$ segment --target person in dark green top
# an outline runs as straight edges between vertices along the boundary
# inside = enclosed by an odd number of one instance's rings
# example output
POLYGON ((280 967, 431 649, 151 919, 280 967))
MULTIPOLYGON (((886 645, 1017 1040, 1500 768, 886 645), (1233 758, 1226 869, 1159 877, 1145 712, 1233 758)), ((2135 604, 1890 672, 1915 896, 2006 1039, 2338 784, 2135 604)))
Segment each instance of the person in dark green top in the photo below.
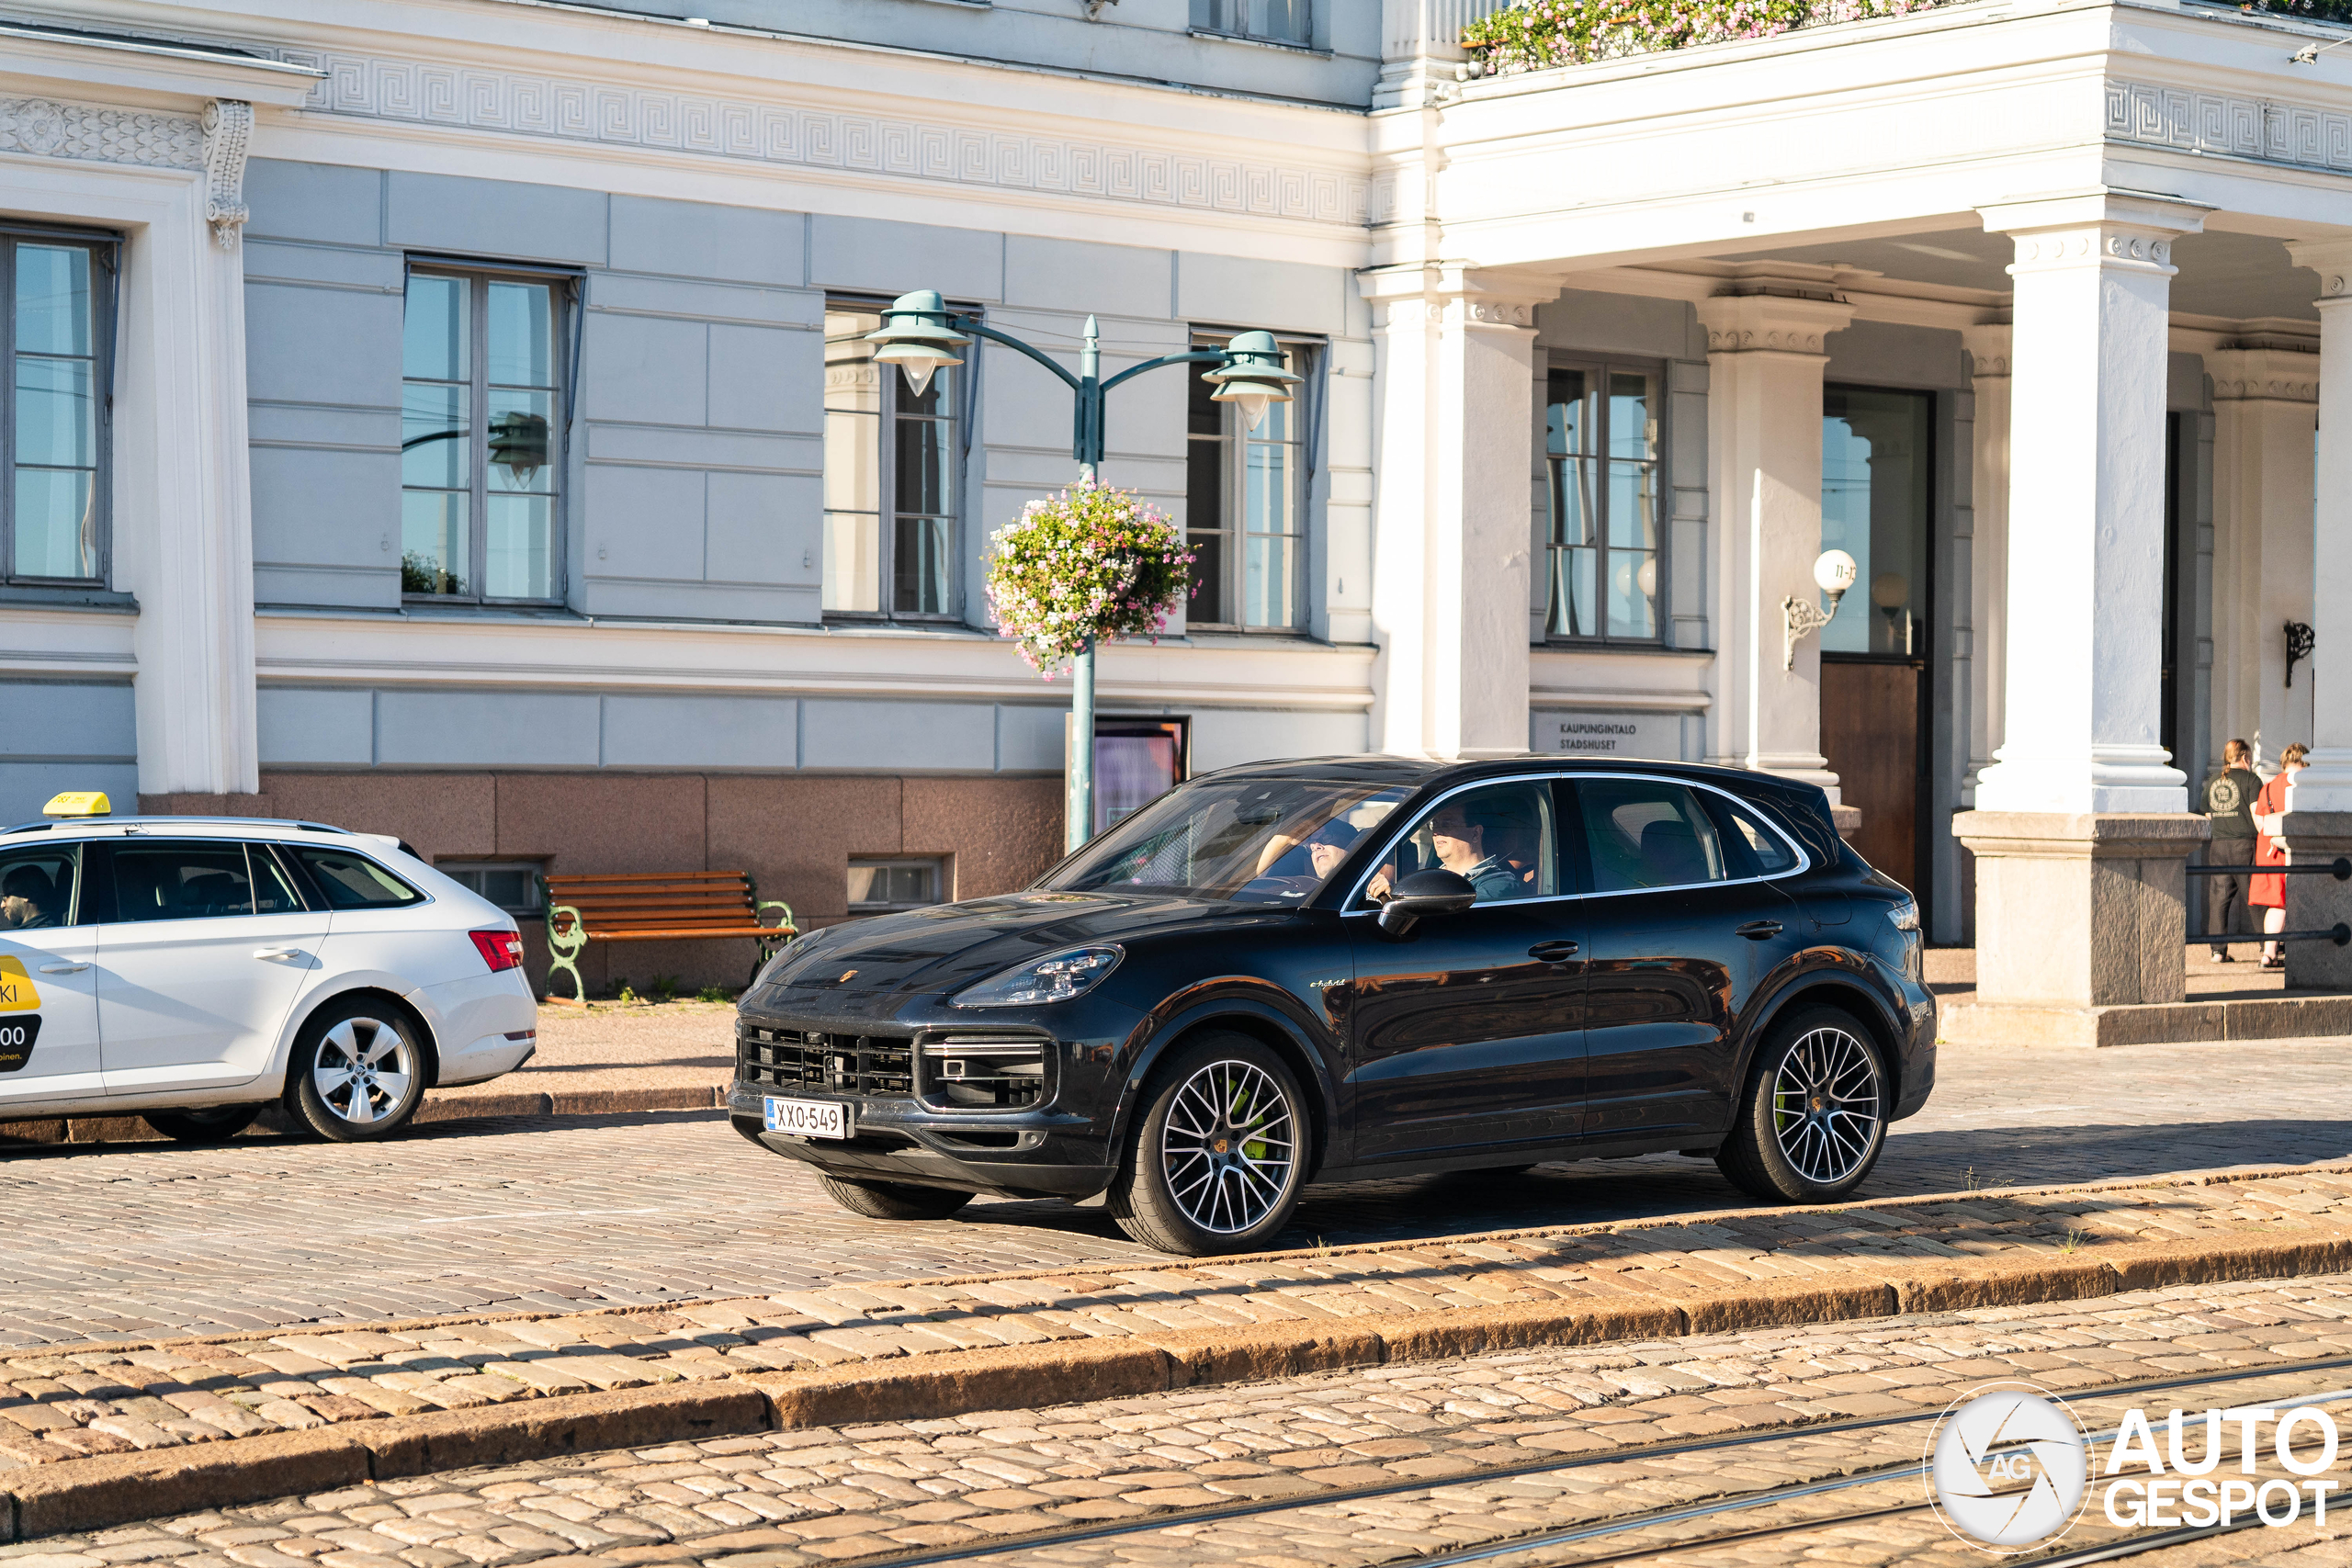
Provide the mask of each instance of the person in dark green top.
POLYGON ((1528 892, 1516 871, 1499 855, 1487 852, 1486 825, 1474 819, 1456 803, 1440 807, 1430 822, 1435 852, 1443 866, 1467 878, 1476 890, 1479 903, 1522 897, 1528 892))
MULTIPOLYGON (((2203 803, 2211 829, 2205 852, 2206 864, 2251 864, 2256 840, 2251 811, 2263 782, 2250 768, 2251 750, 2246 741, 2233 738, 2225 744, 2223 768, 2205 783, 2203 803)), ((2209 936, 2242 933, 2248 878, 2235 874, 2206 878, 2206 929, 2209 936)), ((2228 947, 2215 943, 2211 950, 2215 962, 2233 962, 2228 947)))

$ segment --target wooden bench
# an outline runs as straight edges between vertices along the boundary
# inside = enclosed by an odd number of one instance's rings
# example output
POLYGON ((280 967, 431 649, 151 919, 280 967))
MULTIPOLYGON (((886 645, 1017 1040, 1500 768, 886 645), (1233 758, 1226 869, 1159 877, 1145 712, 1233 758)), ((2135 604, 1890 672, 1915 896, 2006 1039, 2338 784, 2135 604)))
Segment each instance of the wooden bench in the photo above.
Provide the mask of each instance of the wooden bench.
POLYGON ((574 978, 576 1001, 585 1002, 585 983, 575 961, 591 941, 616 942, 751 939, 759 945, 752 977, 779 946, 797 935, 789 906, 778 901, 758 901, 752 878, 743 872, 687 872, 546 876, 541 878, 547 904, 546 928, 550 953, 549 1000, 557 974, 569 971, 574 978), (760 917, 768 909, 781 911, 778 924, 763 924, 760 917))

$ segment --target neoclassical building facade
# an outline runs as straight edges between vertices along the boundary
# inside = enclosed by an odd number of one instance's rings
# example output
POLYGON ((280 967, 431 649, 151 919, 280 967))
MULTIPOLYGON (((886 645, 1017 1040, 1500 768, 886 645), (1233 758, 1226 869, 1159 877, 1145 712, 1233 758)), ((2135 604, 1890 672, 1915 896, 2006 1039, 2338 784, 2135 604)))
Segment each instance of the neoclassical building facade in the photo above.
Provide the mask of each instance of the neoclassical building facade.
POLYGON ((1152 372, 1113 395, 1104 473, 1183 521, 1199 588, 1170 636, 1102 656, 1104 812, 1175 776, 1264 757, 1369 750, 1684 758, 1794 773, 1835 790, 1871 860, 1917 890, 1938 942, 1985 937, 1988 994, 2091 1007, 2165 999, 2173 969, 2117 981, 2093 951, 2001 977, 2023 924, 2152 899, 2177 921, 2192 794, 2230 737, 2316 747, 2296 808, 2352 811, 2352 629, 2329 630, 2330 589, 2352 581, 2352 458, 2313 438, 2352 392, 2339 301, 2352 294, 2352 54, 2335 25, 2157 0, 1964 0, 1890 17, 1535 71, 1490 71, 1457 41, 1492 1, 714 0, 697 7, 362 0, 280 8, 89 0, 0 23, 0 235, 12 303, 0 662, 9 712, 0 809, 18 818, 69 784, 166 808, 315 817, 387 831, 503 889, 541 872, 747 868, 810 921, 1019 886, 1057 852, 1067 705, 990 632, 979 581, 988 533, 1071 477, 1069 397, 1039 367, 992 345, 919 389, 872 362, 861 338, 894 295, 925 288, 1070 364, 1094 319, 1106 369, 1270 330, 1304 378, 1296 400, 1250 427, 1182 371, 1152 372), (1826 548, 1860 569, 1825 627, 1799 627, 1826 548))

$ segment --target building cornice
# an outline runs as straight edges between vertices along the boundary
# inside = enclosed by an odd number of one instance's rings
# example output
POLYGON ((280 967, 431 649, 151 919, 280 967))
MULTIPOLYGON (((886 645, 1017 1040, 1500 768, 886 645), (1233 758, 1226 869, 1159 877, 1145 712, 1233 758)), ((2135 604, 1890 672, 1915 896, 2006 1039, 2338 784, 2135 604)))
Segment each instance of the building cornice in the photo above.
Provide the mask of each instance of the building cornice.
MULTIPOLYGON (((1010 640, 980 633, 924 634, 878 629, 620 621, 548 616, 481 617, 264 610, 256 615, 257 674, 269 684, 517 689, 724 691, 786 695, 1048 702, 1065 700, 1064 689, 1039 682, 1010 640)), ((1187 646, 1121 641, 1101 649, 1097 691, 1106 701, 1352 712, 1371 707, 1374 648, 1283 638, 1187 646)))
POLYGON ((90 30, 85 19, 71 38, 34 25, 0 18, 0 86, 74 97, 130 98, 153 104, 185 104, 220 98, 289 107, 305 101, 318 78, 317 71, 302 64, 261 57, 240 58, 227 52, 159 40, 110 37, 90 30))

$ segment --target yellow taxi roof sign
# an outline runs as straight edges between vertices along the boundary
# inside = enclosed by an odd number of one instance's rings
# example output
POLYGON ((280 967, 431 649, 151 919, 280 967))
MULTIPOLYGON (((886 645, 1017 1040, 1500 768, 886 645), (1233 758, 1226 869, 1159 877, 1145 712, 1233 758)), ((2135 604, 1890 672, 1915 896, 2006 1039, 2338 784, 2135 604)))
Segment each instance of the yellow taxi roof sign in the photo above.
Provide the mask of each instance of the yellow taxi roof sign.
POLYGON ((56 818, 104 817, 111 815, 109 797, 103 792, 89 791, 85 792, 62 792, 53 796, 43 807, 43 817, 56 818))

